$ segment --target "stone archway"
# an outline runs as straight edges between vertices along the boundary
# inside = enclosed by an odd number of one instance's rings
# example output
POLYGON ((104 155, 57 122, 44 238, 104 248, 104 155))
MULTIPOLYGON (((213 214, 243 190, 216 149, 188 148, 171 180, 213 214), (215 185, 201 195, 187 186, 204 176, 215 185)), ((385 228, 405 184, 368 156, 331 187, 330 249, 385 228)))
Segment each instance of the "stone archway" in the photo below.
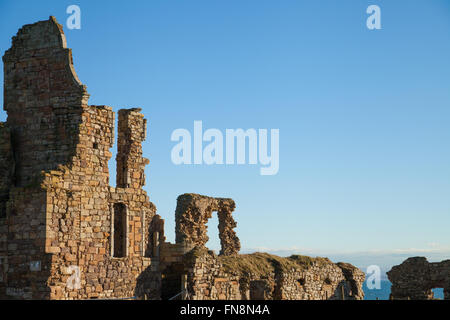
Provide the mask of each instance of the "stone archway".
POLYGON ((240 242, 234 230, 236 223, 232 216, 235 206, 235 202, 229 198, 216 198, 195 194, 183 194, 178 197, 177 202, 177 206, 175 215, 176 223, 176 243, 186 243, 198 246, 205 246, 208 240, 207 231, 207 222, 212 216, 212 212, 217 212, 219 223, 219 236, 221 244, 220 255, 233 255, 238 253, 240 249, 240 242))

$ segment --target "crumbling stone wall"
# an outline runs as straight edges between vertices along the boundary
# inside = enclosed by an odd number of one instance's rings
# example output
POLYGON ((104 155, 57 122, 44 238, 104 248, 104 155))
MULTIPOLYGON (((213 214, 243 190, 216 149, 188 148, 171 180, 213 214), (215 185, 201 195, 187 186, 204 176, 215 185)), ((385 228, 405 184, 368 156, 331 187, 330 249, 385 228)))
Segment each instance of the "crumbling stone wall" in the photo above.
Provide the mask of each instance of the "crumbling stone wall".
POLYGON ((110 150, 114 140, 114 113, 109 106, 89 106, 86 87, 79 81, 73 68, 71 52, 67 47, 62 28, 52 16, 47 20, 24 26, 13 39, 12 47, 4 55, 5 92, 4 107, 8 114, 7 123, 0 125, 0 149, 5 150, 0 157, 0 190, 8 195, 6 217, 0 220, 1 239, 0 246, 0 298, 20 298, 71 299, 115 297, 120 298, 142 295, 159 299, 160 283, 158 258, 152 257, 148 247, 153 247, 149 236, 156 209, 142 189, 145 180, 143 172, 148 160, 142 157, 142 142, 145 138, 146 122, 139 109, 119 110, 117 188, 109 186, 108 160, 112 157, 110 150), (114 256, 114 237, 122 229, 123 253, 119 258, 114 256), (114 227, 117 204, 123 208, 123 226, 114 227))
POLYGON ((196 194, 183 194, 178 197, 177 202, 177 206, 175 215, 176 223, 176 243, 189 243, 198 246, 202 246, 206 244, 208 240, 207 231, 207 223, 215 210, 218 214, 219 222, 219 236, 221 243, 220 255, 233 255, 238 253, 240 249, 240 242, 234 230, 236 223, 232 217, 232 213, 235 208, 235 203, 232 199, 224 198, 216 198, 204 196, 196 194))
POLYGON ((335 264, 330 262, 325 264, 315 263, 305 270, 293 270, 289 272, 281 274, 279 281, 279 291, 277 295, 280 299, 293 300, 363 300, 364 296, 362 285, 365 279, 363 272, 351 265, 339 263, 335 264))
POLYGON ((444 288, 444 299, 450 299, 450 260, 446 260, 438 263, 429 263, 425 257, 413 257, 407 259, 401 264, 392 268, 387 274, 389 279, 392 284, 391 289, 391 299, 395 299, 404 300, 408 299, 415 300, 429 300, 434 298, 434 295, 432 291, 433 288, 444 288))
POLYGON ((88 105, 89 94, 76 75, 73 65, 71 50, 67 48, 62 26, 51 16, 50 19, 22 27, 12 41, 12 47, 4 54, 4 109, 8 115, 7 121, 0 124, 0 299, 71 299, 144 297, 148 299, 168 298, 182 291, 184 299, 331 299, 336 298, 361 299, 364 273, 349 265, 315 261, 306 267, 288 261, 291 268, 279 267, 288 260, 273 256, 263 264, 255 263, 256 268, 276 264, 263 274, 245 271, 240 267, 228 268, 224 259, 233 259, 237 265, 242 265, 244 257, 238 255, 240 242, 234 230, 236 223, 232 216, 235 206, 233 199, 208 197, 195 194, 183 194, 178 199, 176 213, 176 244, 165 242, 164 221, 156 213, 156 208, 142 188, 145 183, 144 168, 150 162, 143 157, 142 144, 146 137, 146 121, 138 108, 118 111, 117 187, 110 187, 108 165, 114 140, 115 114, 111 107, 88 105), (218 229, 222 247, 218 257, 203 246, 208 242, 206 224, 213 212, 217 212, 219 221, 218 229))
POLYGON ((325 258, 311 258, 305 257, 306 261, 297 263, 295 259, 291 260, 266 254, 255 254, 252 268, 267 271, 255 273, 241 268, 250 262, 246 261, 250 255, 236 256, 224 261, 206 248, 197 247, 185 255, 184 261, 187 278, 187 299, 198 300, 273 300, 361 300, 365 297, 362 288, 365 277, 364 272, 349 264, 341 263, 335 264, 325 258), (289 267, 281 267, 277 261, 286 261, 289 267), (273 268, 267 270, 267 263, 273 264, 273 268), (233 263, 232 267, 223 265, 233 263))

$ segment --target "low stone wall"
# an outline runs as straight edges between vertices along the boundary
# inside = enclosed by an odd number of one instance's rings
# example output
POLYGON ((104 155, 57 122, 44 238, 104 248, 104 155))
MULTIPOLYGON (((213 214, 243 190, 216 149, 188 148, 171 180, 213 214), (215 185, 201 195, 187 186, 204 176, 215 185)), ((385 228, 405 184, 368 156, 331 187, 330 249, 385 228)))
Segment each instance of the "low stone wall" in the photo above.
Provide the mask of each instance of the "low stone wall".
POLYGON ((237 256, 224 260, 205 248, 197 247, 183 257, 187 275, 187 299, 200 300, 246 300, 250 299, 263 300, 267 299, 286 300, 360 300, 364 298, 362 287, 365 277, 364 273, 352 265, 346 264, 336 264, 325 258, 312 258, 300 256, 294 256, 290 258, 283 258, 261 253, 237 256), (256 272, 251 272, 254 267, 256 272))
POLYGON ((289 273, 284 273, 281 288, 281 299, 296 300, 362 300, 364 296, 362 285, 365 279, 364 273, 355 267, 349 264, 339 263, 335 264, 330 261, 327 263, 320 263, 314 262, 306 271, 293 271, 289 273))
POLYGON ((387 274, 389 279, 392 284, 391 289, 391 299, 406 300, 429 300, 434 298, 434 295, 432 291, 433 288, 444 288, 444 299, 450 299, 450 260, 446 260, 438 263, 429 263, 425 257, 413 257, 407 259, 401 264, 392 268, 387 274))

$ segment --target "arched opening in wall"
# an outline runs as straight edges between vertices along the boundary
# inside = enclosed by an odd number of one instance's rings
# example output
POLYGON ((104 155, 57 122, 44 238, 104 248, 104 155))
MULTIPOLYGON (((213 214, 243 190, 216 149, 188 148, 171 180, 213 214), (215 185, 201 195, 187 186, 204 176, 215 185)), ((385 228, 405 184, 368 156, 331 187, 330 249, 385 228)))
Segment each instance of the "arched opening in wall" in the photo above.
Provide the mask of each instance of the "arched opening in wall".
POLYGON ((221 247, 219 235, 219 231, 218 227, 219 223, 218 216, 217 212, 213 212, 211 217, 208 221, 206 225, 207 229, 208 240, 206 244, 206 247, 211 250, 212 250, 217 254, 219 254, 221 247))
POLYGON ((433 295, 433 299, 443 300, 444 298, 444 289, 442 288, 437 287, 432 289, 433 295))
POLYGON ((113 241, 112 245, 113 257, 119 258, 127 256, 127 211, 126 206, 122 203, 115 203, 113 207, 113 224, 112 237, 113 241))

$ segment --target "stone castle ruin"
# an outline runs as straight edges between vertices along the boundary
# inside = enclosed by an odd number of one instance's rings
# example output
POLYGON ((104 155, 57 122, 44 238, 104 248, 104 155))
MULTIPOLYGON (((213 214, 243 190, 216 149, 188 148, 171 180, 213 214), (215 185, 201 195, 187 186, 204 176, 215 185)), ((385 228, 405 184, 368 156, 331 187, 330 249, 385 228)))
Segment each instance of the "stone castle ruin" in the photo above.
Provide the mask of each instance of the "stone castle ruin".
POLYGON ((77 77, 62 28, 54 18, 23 26, 13 38, 11 48, 4 53, 4 110, 8 113, 7 121, 0 124, 0 299, 90 299, 94 298, 183 299, 362 299, 364 275, 359 269, 344 263, 336 264, 325 258, 311 258, 303 256, 279 257, 263 253, 239 255, 240 242, 234 230, 236 223, 231 215, 236 206, 232 199, 214 198, 193 194, 179 196, 176 211, 176 243, 165 242, 164 223, 143 187, 145 183, 144 167, 150 162, 143 157, 142 144, 146 137, 146 121, 138 108, 118 111, 118 122, 116 187, 110 187, 108 165, 114 140, 115 115, 111 107, 89 105, 87 89, 77 77), (206 223, 215 211, 219 219, 219 234, 222 248, 219 255, 207 249, 206 223))
POLYGON ((446 260, 441 262, 431 263, 424 257, 413 257, 405 260, 401 265, 395 266, 387 273, 388 277, 392 284, 391 291, 391 299, 400 300, 431 300, 435 298, 432 289, 437 288, 442 288, 444 292, 444 300, 450 300, 450 260, 446 260))

